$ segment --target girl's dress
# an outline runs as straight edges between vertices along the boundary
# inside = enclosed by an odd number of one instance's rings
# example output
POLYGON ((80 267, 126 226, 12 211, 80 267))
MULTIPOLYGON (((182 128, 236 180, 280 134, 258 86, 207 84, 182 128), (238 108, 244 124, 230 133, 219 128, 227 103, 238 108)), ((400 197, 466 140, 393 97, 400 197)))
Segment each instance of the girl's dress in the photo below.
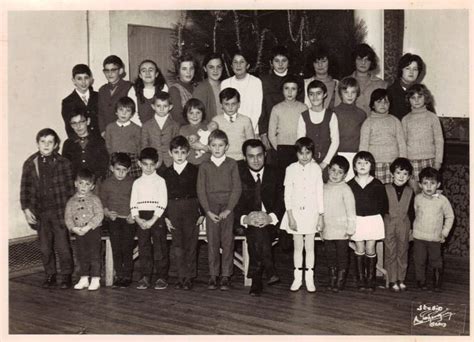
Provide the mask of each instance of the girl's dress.
POLYGON ((287 210, 291 209, 297 224, 297 231, 294 231, 289 228, 287 212, 283 217, 281 222, 280 229, 286 230, 290 234, 315 234, 320 212, 324 214, 323 199, 323 190, 322 171, 318 164, 313 160, 304 166, 297 162, 293 163, 286 168, 286 172, 284 184, 285 188, 285 205, 287 210))
POLYGON ((385 195, 386 197, 384 185, 377 179, 373 178, 363 189, 357 182, 355 178, 352 178, 348 183, 354 195, 356 206, 356 229, 355 233, 350 239, 354 241, 377 240, 384 239, 385 235, 384 224, 382 216, 384 211, 385 195))

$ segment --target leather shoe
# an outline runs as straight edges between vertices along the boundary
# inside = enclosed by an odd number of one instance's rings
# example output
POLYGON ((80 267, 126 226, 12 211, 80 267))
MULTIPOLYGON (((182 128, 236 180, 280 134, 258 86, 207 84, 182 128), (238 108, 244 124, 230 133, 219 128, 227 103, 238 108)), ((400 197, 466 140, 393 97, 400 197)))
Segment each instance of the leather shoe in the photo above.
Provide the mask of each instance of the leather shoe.
POLYGON ((52 287, 56 285, 56 275, 54 274, 52 275, 48 275, 42 284, 43 289, 44 288, 48 288, 52 287))
POLYGON ((274 276, 271 276, 269 280, 267 281, 267 285, 271 285, 270 286, 280 282, 280 278, 276 275, 272 275, 274 276))
POLYGON ((186 290, 191 290, 193 286, 193 283, 191 279, 186 279, 183 284, 183 289, 186 290))
POLYGON ((249 293, 252 296, 257 297, 261 295, 262 291, 262 282, 254 279, 253 278, 252 283, 249 293))
POLYGON ((72 282, 71 275, 66 275, 68 276, 64 276, 64 277, 60 284, 60 289, 68 289, 72 287, 72 282))

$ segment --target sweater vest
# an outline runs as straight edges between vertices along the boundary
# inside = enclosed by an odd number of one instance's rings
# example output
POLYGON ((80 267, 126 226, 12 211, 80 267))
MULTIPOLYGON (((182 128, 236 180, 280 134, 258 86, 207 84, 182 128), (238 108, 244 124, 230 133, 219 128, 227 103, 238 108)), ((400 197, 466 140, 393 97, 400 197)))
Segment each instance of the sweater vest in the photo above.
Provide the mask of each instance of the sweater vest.
POLYGON ((389 207, 389 216, 393 219, 407 217, 411 197, 414 191, 410 187, 406 186, 403 190, 402 195, 399 202, 398 200, 396 192, 392 184, 386 184, 385 188, 387 195, 389 207))
POLYGON ((304 111, 301 115, 305 123, 306 129, 306 136, 312 139, 315 147, 314 152, 314 159, 319 163, 325 158, 331 143, 330 136, 330 129, 329 125, 332 114, 332 110, 326 108, 323 119, 319 124, 315 124, 310 120, 309 110, 304 111))

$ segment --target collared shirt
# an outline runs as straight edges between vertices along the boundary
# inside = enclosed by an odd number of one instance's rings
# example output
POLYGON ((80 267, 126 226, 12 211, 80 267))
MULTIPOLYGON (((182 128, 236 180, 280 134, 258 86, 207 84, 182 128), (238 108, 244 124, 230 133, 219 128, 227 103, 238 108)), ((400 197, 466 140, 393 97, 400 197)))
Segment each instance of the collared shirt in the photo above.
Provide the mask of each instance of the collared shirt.
POLYGON ((227 121, 232 122, 232 123, 236 121, 238 113, 232 114, 234 115, 229 115, 226 113, 224 113, 224 116, 227 121))
POLYGON ((161 129, 163 129, 164 125, 166 121, 169 116, 169 114, 165 115, 167 116, 162 117, 155 114, 154 117, 160 128, 161 129))
POLYGON ((124 123, 120 122, 117 120, 116 123, 119 127, 126 127, 130 125, 131 123, 131 121, 130 120, 124 123))
POLYGON ((76 92, 83 101, 85 100, 86 105, 87 104, 89 100, 90 96, 90 92, 88 88, 84 94, 80 92, 76 89, 75 90, 76 92))
POLYGON ((225 160, 226 159, 226 155, 224 154, 222 157, 218 158, 217 158, 213 156, 210 157, 210 159, 215 165, 219 167, 225 160))
POLYGON ((186 160, 185 162, 181 164, 177 164, 176 162, 173 162, 173 167, 175 171, 179 174, 181 174, 184 169, 186 166, 188 162, 186 160))

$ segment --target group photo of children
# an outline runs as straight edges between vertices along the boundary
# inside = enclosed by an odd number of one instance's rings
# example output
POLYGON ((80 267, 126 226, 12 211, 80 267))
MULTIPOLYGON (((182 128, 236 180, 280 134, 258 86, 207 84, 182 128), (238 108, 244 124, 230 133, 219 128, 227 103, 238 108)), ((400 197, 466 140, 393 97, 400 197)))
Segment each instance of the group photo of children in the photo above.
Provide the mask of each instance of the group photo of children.
MULTIPOLYGON (((395 301, 418 301, 436 304, 446 290, 445 283, 454 281, 449 263, 443 260, 445 242, 456 228, 456 209, 444 190, 446 162, 446 134, 436 107, 438 98, 448 94, 434 93, 424 77, 434 69, 416 48, 402 51, 394 64, 392 81, 382 79, 383 58, 370 42, 357 42, 344 57, 347 62, 337 74, 334 67, 342 61, 331 41, 314 42, 303 56, 293 45, 277 41, 263 45, 267 52, 259 60, 238 40, 232 50, 209 49, 206 54, 183 48, 172 56, 173 70, 148 56, 135 65, 124 63, 124 56, 113 53, 93 58, 100 59, 102 69, 95 68, 83 59, 69 60, 72 91, 66 91, 54 115, 62 127, 45 122, 35 126, 36 136, 24 136, 38 147, 22 163, 19 201, 25 221, 37 236, 43 271, 31 284, 34 293, 54 293, 64 291, 64 296, 99 303, 113 291, 134 306, 133 293, 160 304, 160 298, 186 296, 227 296, 259 306, 260 300, 277 301, 276 297, 304 296, 317 305, 318 297, 331 296, 345 302, 354 296, 361 301, 389 298, 395 301), (113 284, 106 287, 103 237, 110 240, 113 262, 113 284), (247 256, 243 277, 251 280, 249 288, 242 285, 242 273, 234 267, 236 252, 247 256), (235 243, 237 235, 245 237, 245 252, 235 243), (107 81, 102 84, 93 83, 98 74, 107 81), (268 73, 257 72, 259 63, 266 66, 268 73), (298 72, 301 63, 308 67, 305 72, 298 72), (128 77, 133 69, 135 78, 128 77)), ((346 334, 368 333, 357 329, 346 334)))

